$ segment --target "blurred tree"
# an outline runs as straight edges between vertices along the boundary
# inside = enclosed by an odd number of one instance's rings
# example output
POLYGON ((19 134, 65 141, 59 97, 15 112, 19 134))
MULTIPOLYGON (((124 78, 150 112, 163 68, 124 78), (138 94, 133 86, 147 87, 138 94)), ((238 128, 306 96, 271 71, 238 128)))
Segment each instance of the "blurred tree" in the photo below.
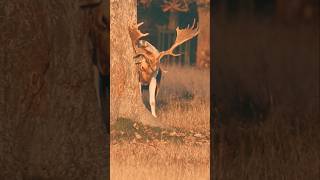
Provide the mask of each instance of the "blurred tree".
POLYGON ((8 179, 103 179, 107 177, 106 161, 106 136, 103 132, 103 127, 101 119, 101 115, 95 94, 92 67, 92 47, 89 32, 95 29, 97 14, 106 13, 107 8, 99 8, 101 12, 97 13, 97 5, 102 6, 100 0, 95 2, 87 0, 91 8, 81 9, 79 5, 84 5, 85 1, 55 1, 45 0, 41 1, 3 0, 0 4, 1 23, 0 28, 1 59, 0 64, 1 73, 0 84, 0 116, 1 120, 0 127, 0 166, 1 178, 8 179))

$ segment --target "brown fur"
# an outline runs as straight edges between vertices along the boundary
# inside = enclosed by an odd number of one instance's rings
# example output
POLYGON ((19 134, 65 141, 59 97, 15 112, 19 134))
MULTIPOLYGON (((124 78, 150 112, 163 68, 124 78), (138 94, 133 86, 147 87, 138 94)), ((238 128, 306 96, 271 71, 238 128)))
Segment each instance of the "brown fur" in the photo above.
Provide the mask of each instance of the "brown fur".
POLYGON ((139 58, 138 63, 136 63, 137 67, 138 74, 139 78, 139 82, 146 85, 150 83, 152 77, 156 71, 157 67, 152 67, 152 65, 148 62, 147 62, 146 58, 141 55, 139 58))
POLYGON ((159 52, 150 44, 146 41, 141 41, 142 46, 143 46, 146 51, 147 55, 150 55, 147 57, 144 55, 138 55, 137 59, 136 60, 138 68, 139 80, 140 83, 145 84, 149 84, 151 80, 151 79, 158 68, 159 64, 157 61, 156 57, 159 55, 159 52))

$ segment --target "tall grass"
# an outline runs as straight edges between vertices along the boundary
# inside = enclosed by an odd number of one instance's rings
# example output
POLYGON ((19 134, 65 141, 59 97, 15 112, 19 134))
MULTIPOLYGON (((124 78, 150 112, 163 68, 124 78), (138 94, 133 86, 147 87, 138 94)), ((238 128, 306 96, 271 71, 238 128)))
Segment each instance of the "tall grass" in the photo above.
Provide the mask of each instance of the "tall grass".
POLYGON ((167 66, 168 73, 164 74, 158 97, 158 105, 160 117, 159 120, 166 124, 170 126, 183 128, 202 132, 209 133, 210 127, 210 73, 208 69, 200 69, 188 67, 167 66))

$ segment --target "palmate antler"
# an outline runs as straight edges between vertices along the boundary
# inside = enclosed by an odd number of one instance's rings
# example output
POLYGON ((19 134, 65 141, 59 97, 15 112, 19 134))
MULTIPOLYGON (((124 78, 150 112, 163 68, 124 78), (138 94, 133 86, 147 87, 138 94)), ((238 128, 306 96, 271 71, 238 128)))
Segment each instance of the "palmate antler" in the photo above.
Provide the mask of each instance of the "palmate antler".
POLYGON ((138 49, 137 43, 138 44, 139 39, 146 36, 150 34, 148 33, 142 33, 138 28, 145 22, 142 22, 138 24, 132 24, 132 25, 128 27, 129 33, 132 43, 132 45, 136 53, 139 53, 141 51, 139 47, 138 49))
POLYGON ((138 29, 143 23, 143 22, 129 26, 129 32, 132 43, 132 45, 136 53, 136 56, 142 55, 151 60, 153 64, 158 63, 160 63, 161 58, 167 55, 178 56, 182 54, 174 54, 173 51, 175 48, 187 41, 198 35, 199 31, 199 29, 198 24, 196 27, 195 25, 195 21, 194 19, 193 24, 193 25, 184 29, 179 29, 181 28, 177 27, 176 30, 177 35, 174 43, 171 47, 171 48, 165 51, 160 52, 160 54, 151 44, 152 48, 148 46, 144 46, 138 47, 139 41, 141 38, 146 36, 150 33, 143 33, 138 29))
POLYGON ((155 52, 154 50, 147 47, 142 44, 140 48, 139 45, 140 45, 139 41, 141 38, 146 36, 150 34, 148 33, 142 33, 138 28, 145 22, 142 22, 138 24, 134 24, 130 26, 129 26, 128 30, 129 30, 130 37, 132 42, 132 45, 135 51, 136 55, 137 56, 142 55, 149 59, 154 59, 158 56, 158 52, 155 52))
POLYGON ((173 51, 176 47, 191 39, 199 34, 199 25, 195 26, 195 21, 194 19, 193 24, 190 28, 188 24, 188 27, 184 29, 180 29, 179 27, 176 28, 176 32, 177 34, 176 39, 174 43, 171 47, 171 48, 165 51, 160 52, 159 54, 158 61, 160 61, 160 59, 166 55, 179 56, 182 54, 174 54, 173 51))

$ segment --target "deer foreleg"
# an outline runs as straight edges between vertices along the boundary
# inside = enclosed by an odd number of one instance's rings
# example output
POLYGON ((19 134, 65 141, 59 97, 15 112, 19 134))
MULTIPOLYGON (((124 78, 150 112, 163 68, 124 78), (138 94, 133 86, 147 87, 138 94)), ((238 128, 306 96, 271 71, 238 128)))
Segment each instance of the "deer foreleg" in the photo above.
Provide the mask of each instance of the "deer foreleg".
POLYGON ((157 84, 156 79, 157 78, 153 77, 152 78, 149 85, 149 99, 151 110, 152 115, 155 117, 157 117, 155 110, 156 102, 155 103, 156 90, 157 84))

